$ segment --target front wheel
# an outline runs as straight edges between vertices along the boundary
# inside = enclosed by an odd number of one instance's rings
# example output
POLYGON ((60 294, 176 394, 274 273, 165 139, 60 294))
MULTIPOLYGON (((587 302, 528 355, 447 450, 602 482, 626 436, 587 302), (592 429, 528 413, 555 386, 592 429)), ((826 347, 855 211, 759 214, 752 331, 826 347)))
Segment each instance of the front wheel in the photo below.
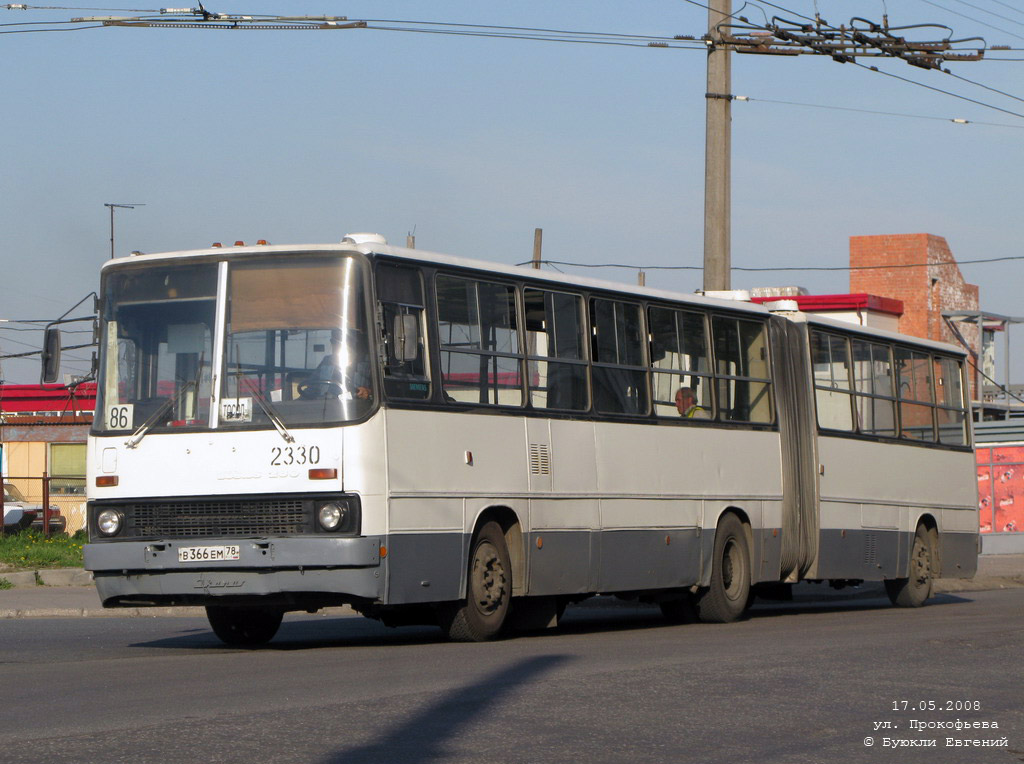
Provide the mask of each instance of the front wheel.
POLYGON ((440 609, 441 626, 453 641, 472 642, 485 641, 500 635, 509 610, 512 593, 511 564, 502 528, 494 521, 483 524, 474 537, 470 551, 466 585, 467 600, 440 609))
POLYGON ((213 631, 225 644, 243 647, 256 647, 267 643, 276 635, 283 618, 283 611, 275 609, 220 606, 206 606, 208 620, 213 631))
POLYGON ((696 599, 697 614, 702 622, 725 623, 737 620, 747 609, 751 592, 750 582, 751 576, 750 557, 743 524, 736 515, 727 514, 720 521, 715 535, 713 565, 710 586, 697 594, 696 599))
POLYGON ((898 607, 921 607, 932 593, 932 581, 935 570, 931 534, 924 526, 919 525, 915 534, 908 574, 908 578, 885 580, 885 588, 892 604, 898 607))

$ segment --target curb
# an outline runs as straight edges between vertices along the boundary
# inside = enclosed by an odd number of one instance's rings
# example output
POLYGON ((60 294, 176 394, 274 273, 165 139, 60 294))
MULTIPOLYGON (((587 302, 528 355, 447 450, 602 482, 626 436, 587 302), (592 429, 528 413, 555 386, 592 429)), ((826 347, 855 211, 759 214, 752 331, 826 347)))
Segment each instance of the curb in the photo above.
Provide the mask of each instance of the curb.
POLYGON ((172 608, 165 607, 163 608, 134 608, 112 609, 76 608, 29 608, 0 610, 0 620, 22 618, 66 618, 89 617, 159 617, 182 616, 205 616, 205 609, 193 607, 172 608))
POLYGON ((39 585, 60 587, 77 586, 90 586, 94 583, 91 572, 76 568, 66 569, 42 569, 23 571, 0 572, 0 579, 9 581, 16 588, 25 588, 39 585))

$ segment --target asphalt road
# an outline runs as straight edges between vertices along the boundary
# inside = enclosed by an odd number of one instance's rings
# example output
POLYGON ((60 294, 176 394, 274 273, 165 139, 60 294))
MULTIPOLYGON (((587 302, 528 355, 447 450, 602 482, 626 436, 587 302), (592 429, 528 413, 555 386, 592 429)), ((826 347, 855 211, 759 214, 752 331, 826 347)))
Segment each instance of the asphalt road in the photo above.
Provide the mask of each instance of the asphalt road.
POLYGON ((269 650, 245 651, 221 646, 200 618, 13 619, 0 623, 0 762, 160 762, 276 763, 426 762, 853 762, 977 764, 1024 762, 1024 710, 1022 706, 1024 589, 941 595, 919 611, 896 610, 877 599, 757 606, 750 619, 736 624, 667 626, 650 608, 571 608, 560 630, 487 644, 446 644, 434 628, 389 629, 359 618, 289 616, 269 650), (1006 747, 948 747, 946 739, 1006 741, 1006 747), (956 721, 988 723, 988 727, 955 730, 956 721), (911 721, 955 726, 912 730, 911 721), (888 747, 886 740, 914 741, 913 747, 888 747))

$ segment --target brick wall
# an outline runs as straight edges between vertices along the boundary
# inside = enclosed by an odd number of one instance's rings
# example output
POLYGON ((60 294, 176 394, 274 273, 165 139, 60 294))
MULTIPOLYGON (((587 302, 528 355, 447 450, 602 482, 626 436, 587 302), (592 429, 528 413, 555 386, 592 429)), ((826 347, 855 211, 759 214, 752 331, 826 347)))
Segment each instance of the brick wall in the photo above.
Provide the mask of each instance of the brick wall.
MULTIPOLYGON (((899 321, 899 332, 961 346, 942 318, 941 312, 959 310, 978 311, 979 291, 977 286, 965 282, 948 245, 943 237, 923 233, 850 237, 850 293, 866 292, 903 301, 904 312, 899 321), (864 266, 893 266, 866 270, 857 270, 864 266)), ((980 339, 977 328, 961 323, 959 329, 975 354, 979 351, 980 339)), ((972 378, 972 398, 976 398, 977 381, 971 368, 968 375, 972 378)))

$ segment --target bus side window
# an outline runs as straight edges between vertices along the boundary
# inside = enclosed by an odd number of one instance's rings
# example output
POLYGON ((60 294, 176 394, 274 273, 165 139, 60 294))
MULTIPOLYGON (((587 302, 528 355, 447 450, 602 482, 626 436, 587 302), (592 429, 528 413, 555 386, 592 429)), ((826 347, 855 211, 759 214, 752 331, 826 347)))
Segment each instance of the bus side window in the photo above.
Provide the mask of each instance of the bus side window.
POLYGON ((535 408, 579 411, 588 409, 586 362, 584 351, 584 326, 582 308, 582 298, 576 295, 545 291, 528 287, 523 292, 526 327, 528 379, 531 406, 535 408))
POLYGON ((825 429, 850 432, 854 430, 850 375, 851 371, 848 343, 844 337, 814 331, 811 335, 811 350, 818 424, 825 429))
POLYGON ((945 444, 964 445, 968 443, 965 423, 968 415, 964 392, 962 364, 953 358, 943 357, 934 357, 934 376, 937 407, 936 411, 939 441, 945 444))
POLYGON ((858 339, 851 339, 851 353, 853 364, 855 391, 855 406, 857 417, 857 429, 864 434, 891 437, 896 437, 895 390, 889 346, 858 339))
POLYGON ((419 272, 412 268, 379 263, 377 270, 378 315, 384 347, 384 362, 383 371, 385 392, 390 399, 425 399, 430 397, 431 387, 426 360, 423 285, 419 272))
POLYGON ((523 406, 520 337, 517 322, 516 289, 510 285, 439 274, 435 281, 440 349, 441 383, 446 400, 456 403, 513 406, 523 406))
POLYGON ((591 302, 593 377, 594 404, 597 411, 603 413, 640 415, 648 413, 647 375, 643 347, 645 340, 640 306, 624 302, 594 298, 591 302))
POLYGON ((716 390, 720 418, 726 420, 760 423, 770 423, 774 421, 774 413, 768 357, 767 333, 762 322, 715 315, 712 320, 712 340, 715 362, 716 390))
POLYGON ((657 416, 678 419, 682 416, 700 420, 714 418, 707 335, 704 314, 652 306, 648 311, 648 330, 650 338, 650 357, 653 373, 654 409, 657 416), (693 391, 697 414, 678 411, 674 397, 682 387, 693 391))
POLYGON ((928 354, 897 346, 894 353, 895 365, 897 373, 897 389, 900 402, 900 417, 901 437, 905 439, 928 442, 935 442, 935 435, 933 419, 934 405, 931 374, 932 360, 928 354))

